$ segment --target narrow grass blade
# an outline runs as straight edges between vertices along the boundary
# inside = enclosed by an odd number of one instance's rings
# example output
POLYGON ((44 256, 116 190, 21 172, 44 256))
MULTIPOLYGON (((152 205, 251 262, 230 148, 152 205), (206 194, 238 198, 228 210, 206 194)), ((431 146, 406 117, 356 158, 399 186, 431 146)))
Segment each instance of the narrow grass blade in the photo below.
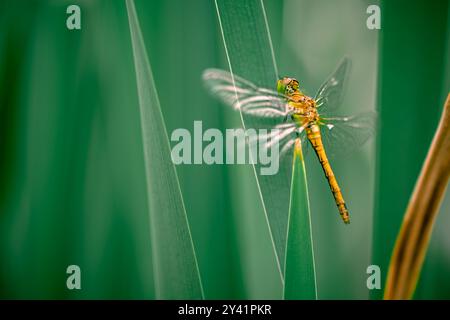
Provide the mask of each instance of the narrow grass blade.
MULTIPOLYGON (((293 197, 289 198, 289 192, 291 185, 292 161, 287 157, 281 161, 278 173, 270 176, 260 175, 261 166, 256 162, 254 169, 266 218, 279 268, 281 281, 285 288, 285 298, 316 298, 315 276, 309 215, 309 207, 305 169, 301 155, 301 147, 299 143, 294 161, 294 175, 295 179, 292 183, 293 197), (292 223, 288 228, 288 219, 289 211, 292 218, 292 223), (290 237, 289 243, 286 237, 290 237), (298 286, 302 287, 299 292, 298 286)), ((275 89, 278 73, 268 22, 263 2, 259 0, 233 1, 223 0, 216 0, 217 11, 230 71, 234 75, 240 76, 253 82, 262 87, 275 89)), ((241 119, 244 128, 269 128, 277 122, 263 124, 253 117, 247 117, 241 113, 241 119)))
MULTIPOLYGON (((220 29, 222 33, 224 45, 231 73, 249 80, 261 87, 276 89, 276 84, 278 73, 265 10, 262 0, 231 1, 227 0, 216 0, 216 5, 220 29)), ((281 163, 277 174, 269 176, 261 175, 260 171, 261 165, 257 163, 253 166, 263 207, 269 230, 280 275, 280 282, 284 282, 283 272, 284 268, 289 201, 290 175, 291 166, 290 159, 281 163)), ((241 114, 243 128, 270 128, 277 123, 266 123, 262 125, 257 119, 241 114)))
POLYGON ((146 51, 133 0, 127 0, 126 4, 128 13, 135 66, 140 110, 147 184, 151 238, 156 298, 161 299, 203 299, 203 291, 194 248, 177 175, 170 156, 170 146, 150 65, 146 51))
MULTIPOLYGON (((449 40, 448 16, 450 7, 448 1, 438 1, 432 6, 420 1, 411 1, 406 12, 403 3, 398 1, 382 1, 383 23, 380 52, 379 101, 380 126, 377 138, 377 186, 375 202, 373 249, 373 256, 371 264, 379 266, 381 270, 381 283, 386 283, 390 259, 405 212, 439 119, 443 102, 448 92, 448 87, 442 89, 443 81, 448 74, 444 66, 449 60, 448 44, 449 40), (407 92, 427 92, 427 112, 424 118, 424 103, 407 92), (433 23, 421 25, 413 23, 424 16, 433 16, 433 23), (434 38, 426 49, 419 45, 417 39, 428 39, 431 34, 434 38), (395 35, 383 30, 397 30, 395 35), (411 53, 405 58, 405 50, 411 53)), ((449 243, 438 239, 448 239, 447 232, 443 230, 441 234, 437 235, 435 245, 428 253, 427 259, 431 262, 429 272, 423 276, 426 282, 420 282, 415 298, 440 298, 444 292, 447 297, 450 284, 450 278, 439 276, 439 267, 432 266, 432 262, 447 267, 448 256, 442 253, 449 243), (433 282, 440 284, 433 289, 433 282)), ((383 290, 371 290, 371 298, 380 300, 383 296, 383 290)), ((441 212, 448 213, 448 207, 441 212)))
POLYGON ((285 284, 284 295, 285 299, 317 299, 316 279, 313 247, 310 211, 305 166, 301 146, 301 140, 297 139, 294 150, 293 166, 292 173, 289 216, 288 223, 288 231, 286 251, 285 274, 285 284))
POLYGON ((411 299, 415 291, 427 250, 434 224, 450 178, 450 92, 446 101, 441 119, 419 177, 407 208, 390 263, 386 286, 384 295, 384 299, 411 299))

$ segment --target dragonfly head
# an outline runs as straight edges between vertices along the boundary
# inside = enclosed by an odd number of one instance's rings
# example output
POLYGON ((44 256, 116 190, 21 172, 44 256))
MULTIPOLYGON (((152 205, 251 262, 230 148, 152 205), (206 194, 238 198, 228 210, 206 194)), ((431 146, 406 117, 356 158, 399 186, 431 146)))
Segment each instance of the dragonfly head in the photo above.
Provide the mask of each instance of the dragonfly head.
POLYGON ((277 83, 277 91, 281 94, 285 94, 283 95, 290 96, 294 94, 294 93, 298 93, 300 92, 299 87, 299 82, 294 78, 284 77, 280 79, 279 79, 277 83))

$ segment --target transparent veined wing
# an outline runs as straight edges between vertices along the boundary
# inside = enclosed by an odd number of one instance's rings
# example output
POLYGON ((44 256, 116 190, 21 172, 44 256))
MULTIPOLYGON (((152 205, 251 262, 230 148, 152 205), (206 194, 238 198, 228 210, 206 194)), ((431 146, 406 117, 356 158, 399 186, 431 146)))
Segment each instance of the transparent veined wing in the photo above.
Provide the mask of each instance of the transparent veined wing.
POLYGON ((295 123, 291 122, 285 122, 277 125, 271 131, 264 134, 260 134, 253 140, 249 140, 250 145, 256 142, 261 147, 265 149, 271 149, 276 144, 278 144, 279 156, 281 158, 287 155, 292 155, 292 153, 295 142, 296 139, 300 138, 303 146, 303 152, 305 156, 308 149, 308 141, 303 127, 298 127, 295 123))
POLYGON ((284 156, 288 155, 292 158, 293 149, 295 145, 295 141, 298 139, 301 139, 301 141, 303 156, 307 156, 309 148, 309 143, 306 134, 305 130, 306 126, 302 127, 297 127, 295 124, 295 131, 287 135, 280 135, 279 147, 280 153, 280 157, 284 157, 284 156))
POLYGON ((320 87, 315 97, 316 102, 319 113, 324 115, 337 109, 341 104, 343 96, 345 84, 348 77, 349 72, 351 63, 349 58, 344 57, 340 63, 337 68, 329 77, 320 87))
POLYGON ((320 127, 323 141, 326 152, 332 158, 337 156, 341 157, 347 155, 356 150, 366 142, 375 134, 377 117, 377 113, 373 111, 347 117, 339 117, 321 118, 322 125, 320 127))
POLYGON ((234 78, 229 72, 219 69, 208 69, 203 72, 202 77, 206 87, 211 94, 219 98, 225 104, 237 110, 241 110, 244 114, 264 118, 285 118, 289 110, 287 102, 287 97, 281 95, 277 92, 266 88, 260 88, 253 83, 238 76, 234 75, 234 78))

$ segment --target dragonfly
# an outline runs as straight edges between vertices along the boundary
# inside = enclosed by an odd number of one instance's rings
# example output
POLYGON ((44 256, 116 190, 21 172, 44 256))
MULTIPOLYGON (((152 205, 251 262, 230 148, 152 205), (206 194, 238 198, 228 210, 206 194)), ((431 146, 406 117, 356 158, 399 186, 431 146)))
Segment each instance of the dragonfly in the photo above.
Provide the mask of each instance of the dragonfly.
POLYGON ((336 116, 336 110, 341 106, 346 81, 349 73, 350 61, 349 57, 344 57, 335 70, 319 88, 315 96, 311 97, 305 94, 297 79, 290 77, 279 78, 276 84, 276 90, 259 87, 250 81, 220 69, 208 69, 203 72, 203 80, 208 91, 227 105, 247 116, 273 120, 276 136, 270 136, 270 140, 265 139, 265 147, 269 147, 275 143, 279 143, 281 147, 280 157, 286 154, 293 148, 296 140, 301 139, 303 146, 308 140, 321 165, 340 215, 345 225, 350 223, 349 211, 334 173, 326 150, 332 150, 333 155, 346 154, 352 150, 364 144, 374 133, 376 118, 376 112, 367 112, 352 116, 336 116))

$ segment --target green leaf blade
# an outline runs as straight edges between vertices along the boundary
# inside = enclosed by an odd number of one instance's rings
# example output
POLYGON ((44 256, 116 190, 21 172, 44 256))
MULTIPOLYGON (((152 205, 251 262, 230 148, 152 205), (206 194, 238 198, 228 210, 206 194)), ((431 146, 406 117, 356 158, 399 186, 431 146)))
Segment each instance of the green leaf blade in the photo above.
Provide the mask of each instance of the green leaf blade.
POLYGON ((305 167, 301 147, 301 141, 298 139, 295 146, 294 153, 291 186, 290 205, 288 225, 288 231, 286 251, 284 299, 289 299, 308 300, 317 299, 317 293, 315 267, 312 236, 311 219, 305 167))
POLYGON ((156 299, 202 299, 204 296, 196 257, 183 200, 176 171, 171 159, 169 141, 151 69, 133 1, 127 0, 126 4, 128 13, 135 66, 141 120, 148 198, 149 214, 155 288, 156 299))
MULTIPOLYGON (((216 0, 216 7, 229 67, 231 73, 251 81, 260 87, 276 89, 278 74, 264 6, 262 1, 258 0, 232 1, 226 0, 216 0)), ((291 166, 290 160, 285 157, 284 161, 280 159, 279 173, 269 176, 260 174, 261 165, 255 164, 254 169, 259 191, 273 246, 281 283, 285 282, 283 272, 284 268, 286 241, 286 234, 289 203, 290 174, 291 166)), ((241 114, 242 123, 244 128, 261 128, 261 124, 257 119, 241 114)), ((270 128, 274 126, 275 122, 266 121, 267 126, 262 127, 270 128)))
MULTIPOLYGON (((284 297, 290 299, 316 299, 316 284, 311 234, 309 204, 304 163, 300 145, 294 160, 294 172, 291 157, 284 157, 280 159, 279 171, 276 175, 267 176, 260 174, 260 165, 254 164, 255 174, 266 219, 273 243, 274 251, 280 273, 281 281, 284 287, 284 297), (291 195, 291 174, 293 179, 291 195), (289 215, 292 219, 289 224, 289 215)), ((259 0, 236 1, 216 0, 217 11, 230 71, 234 75, 242 77, 261 87, 275 89, 278 77, 278 73, 267 19, 263 2, 259 0)), ((276 119, 272 123, 266 120, 264 124, 254 117, 249 117, 241 113, 243 128, 271 128, 277 124, 276 119)))

